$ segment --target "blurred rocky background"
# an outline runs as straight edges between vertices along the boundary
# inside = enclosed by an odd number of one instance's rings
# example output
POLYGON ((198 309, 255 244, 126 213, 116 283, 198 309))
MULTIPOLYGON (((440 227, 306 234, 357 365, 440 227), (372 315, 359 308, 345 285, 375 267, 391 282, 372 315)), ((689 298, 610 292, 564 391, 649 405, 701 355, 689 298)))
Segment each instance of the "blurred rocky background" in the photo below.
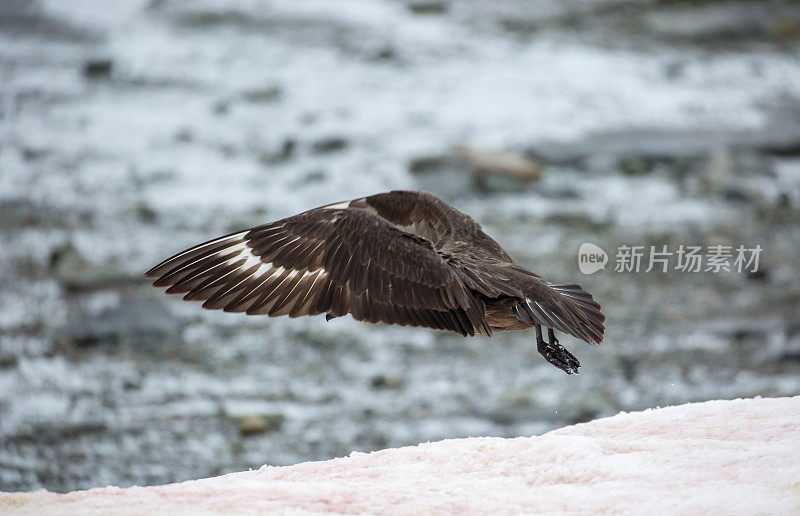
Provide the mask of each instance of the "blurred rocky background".
POLYGON ((179 481, 269 464, 281 465, 452 437, 529 435, 616 412, 714 398, 800 394, 800 4, 787 1, 554 0, 538 1, 116 0, 1 0, 0 5, 0 490, 69 489, 179 481), (565 376, 536 354, 533 332, 466 339, 430 330, 366 325, 347 318, 267 319, 204 311, 150 287, 141 274, 166 256, 212 237, 324 204, 395 188, 427 189, 472 215, 520 262, 556 281, 580 283, 594 294, 607 313, 607 341, 597 349, 564 336, 562 340, 584 363, 581 376, 565 376), (620 245, 761 245, 764 250, 757 273, 615 273, 613 252, 620 245), (577 271, 577 250, 582 242, 592 242, 612 253, 610 267, 588 277, 577 271))

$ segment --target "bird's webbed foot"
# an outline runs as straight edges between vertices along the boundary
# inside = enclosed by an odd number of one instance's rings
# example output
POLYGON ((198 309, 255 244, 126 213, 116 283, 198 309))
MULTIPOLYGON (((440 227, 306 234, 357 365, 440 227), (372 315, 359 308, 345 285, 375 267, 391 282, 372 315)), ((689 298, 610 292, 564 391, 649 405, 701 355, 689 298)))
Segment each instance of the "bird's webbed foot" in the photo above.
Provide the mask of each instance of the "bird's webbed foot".
POLYGON ((536 326, 537 342, 537 350, 547 361, 568 374, 579 374, 580 363, 575 356, 560 344, 552 329, 548 327, 548 336, 549 342, 545 342, 542 336, 541 329, 539 325, 536 326))

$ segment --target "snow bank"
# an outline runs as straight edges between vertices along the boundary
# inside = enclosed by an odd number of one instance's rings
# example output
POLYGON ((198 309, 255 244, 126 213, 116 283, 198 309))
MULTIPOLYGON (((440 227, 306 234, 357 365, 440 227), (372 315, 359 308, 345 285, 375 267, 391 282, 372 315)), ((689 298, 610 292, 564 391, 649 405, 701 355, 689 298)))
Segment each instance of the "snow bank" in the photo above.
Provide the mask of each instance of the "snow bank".
POLYGON ((113 486, 63 494, 45 492, 0 494, 0 514, 93 514, 204 513, 212 512, 241 513, 271 511, 297 513, 323 512, 424 514, 471 513, 568 512, 683 513, 800 514, 800 396, 790 398, 713 401, 624 414, 564 428, 534 438, 470 438, 438 442, 286 467, 273 467, 170 485, 121 489, 113 486))

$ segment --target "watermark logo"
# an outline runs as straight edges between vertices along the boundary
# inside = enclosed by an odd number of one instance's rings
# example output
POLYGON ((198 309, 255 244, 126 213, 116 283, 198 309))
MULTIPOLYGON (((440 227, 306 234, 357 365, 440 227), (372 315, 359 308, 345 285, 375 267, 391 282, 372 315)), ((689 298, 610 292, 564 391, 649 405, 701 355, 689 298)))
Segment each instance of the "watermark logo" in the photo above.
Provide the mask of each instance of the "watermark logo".
MULTIPOLYGON (((715 245, 707 247, 681 244, 676 249, 670 250, 668 246, 620 245, 616 250, 614 272, 648 273, 654 270, 665 273, 670 271, 691 272, 705 272, 718 273, 722 272, 753 273, 758 271, 760 256, 763 249, 759 245, 749 248, 743 245, 735 246, 715 245)), ((585 243, 580 246, 578 254, 578 263, 580 271, 584 274, 592 274, 604 268, 609 260, 607 253, 597 245, 590 243, 585 243)))
POLYGON ((588 275, 604 269, 609 260, 608 255, 603 249, 596 245, 588 242, 582 244, 579 249, 578 258, 578 265, 581 272, 588 275))

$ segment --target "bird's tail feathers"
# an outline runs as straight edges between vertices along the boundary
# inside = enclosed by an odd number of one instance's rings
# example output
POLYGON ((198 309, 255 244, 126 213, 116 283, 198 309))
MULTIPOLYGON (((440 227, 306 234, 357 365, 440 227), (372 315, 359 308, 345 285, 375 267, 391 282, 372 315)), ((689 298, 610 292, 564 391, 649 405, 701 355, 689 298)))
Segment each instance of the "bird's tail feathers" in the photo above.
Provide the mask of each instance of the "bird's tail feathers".
POLYGON ((590 294, 577 285, 573 284, 547 284, 557 295, 546 301, 537 300, 527 297, 514 307, 514 313, 520 320, 530 323, 534 323, 566 333, 592 344, 600 344, 603 340, 605 316, 601 311, 601 307, 590 294))

